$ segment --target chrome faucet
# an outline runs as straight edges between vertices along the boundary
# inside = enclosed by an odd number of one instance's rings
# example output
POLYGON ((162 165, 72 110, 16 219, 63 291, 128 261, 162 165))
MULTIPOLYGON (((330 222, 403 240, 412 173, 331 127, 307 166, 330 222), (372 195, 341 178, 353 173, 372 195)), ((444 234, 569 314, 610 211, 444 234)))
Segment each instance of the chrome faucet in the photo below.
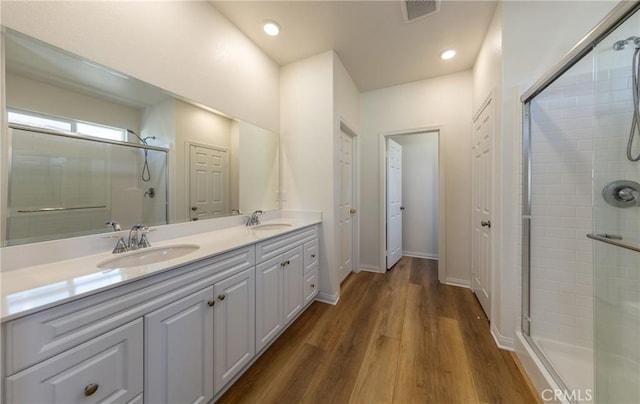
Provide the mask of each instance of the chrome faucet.
POLYGON ((250 214, 246 223, 246 226, 250 227, 251 226, 259 225, 260 224, 259 215, 263 214, 264 212, 260 210, 257 210, 250 214))
POLYGON ((131 227, 129 234, 129 239, 128 246, 129 250, 135 250, 139 248, 144 248, 152 246, 146 235, 150 231, 147 225, 138 224, 131 227))

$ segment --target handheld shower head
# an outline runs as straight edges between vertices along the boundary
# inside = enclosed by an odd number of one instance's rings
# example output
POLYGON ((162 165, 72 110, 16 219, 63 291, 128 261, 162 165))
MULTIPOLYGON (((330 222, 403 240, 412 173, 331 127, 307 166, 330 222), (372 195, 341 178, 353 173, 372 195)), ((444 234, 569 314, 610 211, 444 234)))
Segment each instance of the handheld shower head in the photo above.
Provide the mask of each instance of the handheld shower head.
POLYGON ((625 39, 616 41, 613 45, 613 49, 617 51, 625 49, 629 44, 631 42, 636 48, 640 48, 640 37, 632 36, 625 39))

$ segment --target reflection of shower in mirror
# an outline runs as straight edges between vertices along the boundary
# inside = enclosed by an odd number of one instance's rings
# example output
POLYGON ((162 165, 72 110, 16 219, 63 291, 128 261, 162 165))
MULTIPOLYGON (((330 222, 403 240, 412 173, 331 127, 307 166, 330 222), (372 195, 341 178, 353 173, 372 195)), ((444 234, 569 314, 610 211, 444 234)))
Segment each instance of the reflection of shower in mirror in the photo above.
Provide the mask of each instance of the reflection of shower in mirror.
MULTIPOLYGON (((144 182, 148 182, 151 180, 151 176, 148 163, 148 149, 144 149, 144 162, 141 177, 144 182)), ((127 134, 132 134, 141 141, 142 145, 143 144, 148 146, 147 139, 151 139, 155 140, 157 138, 154 136, 148 136, 143 138, 133 131, 127 128, 127 134)), ((154 195, 149 194, 152 199, 154 195)), ((153 188, 149 189, 153 191, 153 188)), ((149 193, 147 192, 145 196, 149 193)))

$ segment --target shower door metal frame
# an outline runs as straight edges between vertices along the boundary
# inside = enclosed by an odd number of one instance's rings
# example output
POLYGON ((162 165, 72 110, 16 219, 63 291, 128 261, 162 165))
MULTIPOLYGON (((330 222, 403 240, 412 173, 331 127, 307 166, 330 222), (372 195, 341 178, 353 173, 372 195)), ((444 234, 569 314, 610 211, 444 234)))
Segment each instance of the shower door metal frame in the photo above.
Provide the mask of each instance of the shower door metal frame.
POLYGON ((530 104, 532 100, 594 49, 597 44, 640 9, 640 0, 633 2, 622 1, 602 20, 552 68, 523 93, 520 99, 522 104, 522 210, 521 214, 522 230, 521 273, 522 277, 521 304, 521 330, 524 338, 556 382, 565 391, 567 388, 559 374, 555 370, 530 336, 531 318, 531 298, 530 294, 531 278, 531 247, 530 243, 531 227, 531 113, 530 104))

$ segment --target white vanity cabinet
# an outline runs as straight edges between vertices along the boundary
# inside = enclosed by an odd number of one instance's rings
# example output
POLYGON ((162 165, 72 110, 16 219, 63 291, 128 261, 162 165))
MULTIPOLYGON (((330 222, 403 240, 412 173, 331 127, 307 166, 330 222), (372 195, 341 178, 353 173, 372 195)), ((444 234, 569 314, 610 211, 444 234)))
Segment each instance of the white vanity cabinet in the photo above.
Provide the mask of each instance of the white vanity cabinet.
MULTIPOLYGON (((308 265, 317 272, 317 227, 314 226, 265 241, 256 245, 256 255, 257 259, 256 272, 256 348, 258 352, 268 345, 302 310, 305 305, 311 302, 317 293, 312 295, 305 293, 305 280, 304 275, 308 265), (307 254, 315 257, 315 266, 310 264, 307 254), (308 252, 307 246, 315 246, 315 250, 308 252)), ((314 288, 318 285, 315 281, 314 288)))
POLYGON ((214 394, 216 394, 248 364, 249 364, 255 355, 255 273, 253 267, 215 284, 214 289, 215 302, 214 311, 214 394))
POLYGON ((57 403, 61 404, 78 403, 96 403, 100 402, 125 403, 135 400, 143 392, 143 327, 142 320, 138 319, 113 330, 29 368, 6 378, 5 383, 6 403, 57 403))
POLYGON ((215 399, 255 361, 257 355, 295 319, 317 294, 318 252, 318 226, 308 226, 226 252, 170 269, 152 276, 129 282, 93 294, 2 323, 2 351, 3 403, 151 403, 208 403, 215 399))
POLYGON ((190 403, 201 402, 206 403, 214 397, 213 381, 214 313, 214 287, 210 286, 163 307, 145 316, 145 403, 190 403))

